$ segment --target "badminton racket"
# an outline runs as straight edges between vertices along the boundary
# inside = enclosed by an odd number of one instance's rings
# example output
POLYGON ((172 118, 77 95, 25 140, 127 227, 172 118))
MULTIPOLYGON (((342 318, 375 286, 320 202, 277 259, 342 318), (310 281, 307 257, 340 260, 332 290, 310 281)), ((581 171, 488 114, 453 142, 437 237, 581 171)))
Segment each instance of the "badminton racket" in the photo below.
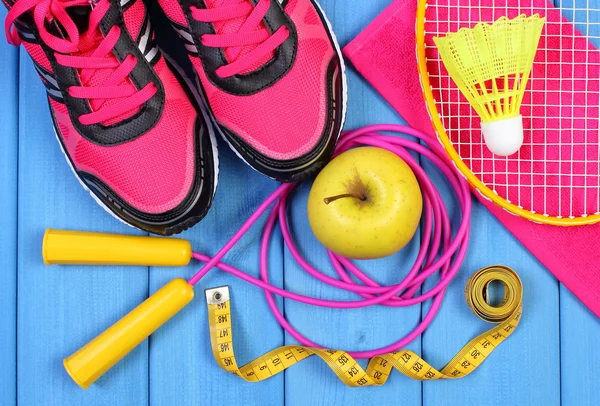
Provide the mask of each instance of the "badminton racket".
POLYGON ((582 225, 600 222, 600 169, 599 134, 600 108, 600 2, 592 0, 419 0, 416 36, 419 73, 428 110, 439 140, 458 169, 483 196, 512 213, 536 222, 557 225, 582 225), (491 24, 503 16, 512 19, 523 14, 529 17, 537 13, 546 20, 520 110, 523 117, 524 143, 518 152, 507 157, 497 156, 486 148, 481 131, 481 119, 450 77, 434 43, 434 39, 463 28, 473 28, 480 22, 491 24))

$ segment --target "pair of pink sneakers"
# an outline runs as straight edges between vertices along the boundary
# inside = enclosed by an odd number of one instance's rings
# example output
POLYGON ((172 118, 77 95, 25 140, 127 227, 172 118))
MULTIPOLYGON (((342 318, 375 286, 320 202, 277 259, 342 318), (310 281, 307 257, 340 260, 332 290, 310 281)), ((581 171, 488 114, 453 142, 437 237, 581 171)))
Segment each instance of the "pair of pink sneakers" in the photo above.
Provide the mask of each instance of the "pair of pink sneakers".
POLYGON ((345 109, 345 81, 340 51, 323 12, 314 0, 158 0, 159 4, 184 43, 202 86, 190 86, 173 60, 164 58, 169 49, 159 49, 144 0, 3 0, 8 9, 5 27, 9 42, 25 46, 45 87, 57 138, 75 173, 96 200, 119 219, 147 231, 167 235, 185 230, 204 217, 213 200, 218 178, 218 159, 214 134, 219 133, 242 159, 259 172, 282 181, 297 181, 320 170, 331 157, 343 124, 345 109))

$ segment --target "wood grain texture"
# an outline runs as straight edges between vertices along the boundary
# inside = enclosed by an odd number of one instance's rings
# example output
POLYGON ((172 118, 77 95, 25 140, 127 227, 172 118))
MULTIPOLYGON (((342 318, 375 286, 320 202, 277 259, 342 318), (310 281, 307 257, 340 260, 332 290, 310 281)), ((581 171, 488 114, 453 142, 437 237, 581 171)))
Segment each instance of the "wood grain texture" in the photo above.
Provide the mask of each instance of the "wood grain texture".
MULTIPOLYGON (((267 398, 273 404, 283 404, 283 373, 260 384, 245 383, 238 378, 226 373, 215 364, 210 345, 204 289, 228 285, 232 295, 232 317, 235 354, 240 366, 274 348, 283 345, 283 334, 281 328, 270 315, 262 291, 215 268, 196 286, 196 297, 192 303, 171 321, 150 338, 150 397, 154 405, 171 405, 175 395, 179 405, 221 404, 226 405, 264 405, 267 398)), ((234 156, 224 141, 220 140, 220 182, 213 207, 202 222, 181 236, 191 242, 194 250, 211 255, 217 252, 270 192, 276 188, 276 183, 259 175, 234 156)), ((238 244, 225 258, 226 262, 254 276, 258 276, 258 254, 263 218, 238 244)), ((188 267, 175 269, 151 268, 150 288, 152 293, 174 277, 189 277, 202 266, 194 260, 188 267)), ((274 240, 270 258, 271 277, 274 284, 282 285, 281 239, 274 240)))
POLYGON ((477 203, 472 217, 470 248, 463 266, 447 290, 444 303, 436 319, 422 337, 423 357, 434 366, 443 367, 469 340, 489 329, 491 325, 478 319, 467 307, 464 296, 464 287, 469 276, 479 269, 490 265, 499 264, 509 266, 519 274, 523 284, 524 307, 522 320, 515 333, 497 348, 475 372, 464 378, 456 380, 429 382, 423 383, 423 405, 507 405, 530 404, 559 405, 560 398, 559 309, 559 299, 558 282, 501 226, 489 212, 477 203))
MULTIPOLYGON (((600 320, 592 313, 564 286, 560 286, 560 350, 561 372, 561 399, 563 405, 587 405, 598 404, 600 397, 600 384, 598 378, 600 371, 600 354, 595 345, 600 335, 600 320)), ((598 48, 600 44, 600 38, 597 34, 600 26, 600 21, 595 21, 594 25, 586 27, 578 24, 589 19, 600 18, 598 13, 580 12, 570 13, 568 18, 576 24, 581 31, 592 36, 591 42, 598 48)), ((586 4, 573 0, 554 0, 554 4, 572 7, 581 8, 586 4)), ((590 5, 597 4, 591 1, 590 5)), ((595 293, 600 296, 600 291, 595 293)))
POLYGON ((600 398, 600 384, 598 378, 600 371, 600 352, 596 347, 600 333, 600 320, 590 311, 569 291, 562 285, 560 291, 560 349, 561 371, 561 393, 562 405, 568 406, 587 405, 597 405, 600 398))
POLYGON ((106 374, 88 391, 82 390, 69 378, 62 365, 62 360, 118 319, 146 297, 148 290, 148 269, 144 267, 115 267, 45 266, 42 261, 41 248, 43 234, 46 227, 106 232, 133 233, 132 229, 115 220, 98 205, 81 186, 66 163, 55 137, 43 86, 36 74, 30 59, 22 50, 21 57, 19 111, 19 150, 18 219, 19 223, 18 282, 17 378, 18 405, 148 405, 147 344, 142 345, 106 374))
MULTIPOLYGON (((600 322, 557 282, 485 209, 476 204, 472 221, 471 247, 465 264, 449 288, 441 312, 428 331, 409 347, 435 366, 443 366, 469 339, 490 327, 469 312, 462 294, 467 277, 479 268, 496 263, 512 266, 523 279, 525 308, 519 329, 472 375, 461 380, 420 384, 396 372, 382 388, 348 389, 317 359, 310 359, 265 382, 250 385, 218 369, 210 351, 203 289, 228 284, 233 294, 232 312, 236 352, 240 365, 292 339, 282 331, 268 311, 262 291, 215 269, 199 285, 192 303, 85 392, 75 385, 64 371, 61 361, 174 277, 188 277, 201 266, 197 263, 179 268, 43 266, 40 253, 41 239, 46 227, 141 234, 108 216, 83 190, 71 172, 54 137, 45 95, 28 56, 0 43, 0 64, 3 111, 0 120, 3 136, 0 152, 1 213, 0 264, 3 274, 0 301, 0 347, 4 353, 0 365, 0 405, 219 405, 369 405, 559 405, 595 405, 600 394, 598 379, 600 353, 594 349, 600 329, 600 322)), ((426 308, 397 309, 377 308, 347 311, 315 308, 280 300, 287 316, 307 336, 327 346, 348 349, 366 349, 391 343, 413 328, 426 308)), ((199 252, 214 254, 277 184, 246 168, 220 141, 221 173, 215 204, 204 221, 183 235, 199 252)), ((273 239, 270 261, 272 282, 294 291, 337 300, 357 298, 322 285, 298 269, 279 237, 273 239)), ((400 118, 365 81, 349 68, 349 103, 347 129, 374 123, 400 122, 400 118)), ((388 4, 389 0, 356 3, 345 0, 321 0, 342 46, 352 38, 388 4)), ((308 181, 295 192, 289 213, 294 236, 302 252, 313 265, 332 274, 323 248, 315 241, 306 221, 306 198, 310 185, 308 181)), ((418 240, 396 257, 362 264, 377 281, 388 283, 400 281, 413 259, 418 240)), ((255 276, 258 272, 259 223, 226 258, 228 262, 255 276)), ((444 182, 436 179, 442 190, 444 182)))
MULTIPOLYGON (((17 219, 17 185, 18 159, 18 76, 19 57, 18 50, 0 40, 0 87, 3 92, 3 96, 0 100, 2 111, 0 118, 0 124, 2 144, 0 148, 0 184, 3 189, 0 193, 0 230, 0 272, 2 276, 0 284, 0 348, 4 354, 0 363, 0 405, 10 406, 16 404, 16 313, 17 241, 18 224, 17 219)), ((0 20, 4 19, 6 12, 3 7, 0 11, 0 20)))
MULTIPOLYGON (((335 310, 323 308, 316 308, 285 300, 285 313, 292 323, 309 338, 325 346, 349 350, 367 350, 390 344, 408 333, 420 320, 420 306, 404 309, 381 307, 351 310, 335 310)), ((395 373, 383 388, 370 388, 352 389, 343 385, 319 359, 314 358, 293 367, 286 372, 286 405, 322 405, 337 404, 352 405, 375 404, 380 405, 402 403, 412 405, 421 403, 421 384, 395 373)), ((346 129, 377 123, 401 123, 400 118, 378 94, 352 70, 348 69, 349 99, 346 129)), ((289 212, 290 222, 300 250, 313 266, 330 275, 334 275, 325 250, 315 239, 306 221, 306 200, 311 182, 306 182, 295 192, 289 212)), ((368 20, 375 17, 390 2, 384 1, 361 2, 359 14, 356 7, 349 7, 346 1, 324 0, 320 3, 330 19, 335 32, 342 46, 358 34, 368 20)), ((303 272, 286 249, 284 275, 286 289, 323 298, 342 300, 355 300, 360 297, 324 285, 303 272)), ((386 259, 374 261, 361 261, 360 266, 377 281, 384 284, 398 283, 406 273, 414 260, 418 246, 418 238, 398 255, 386 259)), ((420 354, 420 344, 418 340, 408 347, 420 354)), ((286 344, 296 342, 286 334, 286 344)))
MULTIPOLYGON (((273 348, 283 344, 283 332, 273 317, 267 317, 268 309, 262 291, 215 268, 195 287, 196 298, 191 304, 150 338, 149 380, 149 395, 153 405, 170 405, 176 397, 179 405, 222 404, 262 405, 267 399, 274 404, 283 404, 284 374, 260 384, 247 384, 221 370, 214 361, 209 338, 204 289, 228 285, 232 294, 232 313, 236 356, 240 366, 273 348), (234 391, 223 392, 234 386, 234 391)), ((213 205, 203 221, 179 237, 189 240, 196 251, 210 255, 215 254, 260 204, 277 186, 276 182, 261 176, 235 156, 225 141, 219 138, 219 181, 213 205)), ((259 242, 266 215, 244 237, 225 258, 226 262, 254 276, 259 276, 259 242)), ((162 46, 184 71, 193 72, 187 57, 187 52, 160 13, 154 13, 154 26, 164 34, 162 46)), ((189 266, 181 268, 150 268, 150 291, 154 292, 174 277, 188 278, 201 267, 201 263, 193 260, 189 266)), ((282 269, 281 238, 276 238, 272 243, 270 265, 272 282, 282 286, 282 269)), ((152 11, 156 11, 156 2, 152 11)))

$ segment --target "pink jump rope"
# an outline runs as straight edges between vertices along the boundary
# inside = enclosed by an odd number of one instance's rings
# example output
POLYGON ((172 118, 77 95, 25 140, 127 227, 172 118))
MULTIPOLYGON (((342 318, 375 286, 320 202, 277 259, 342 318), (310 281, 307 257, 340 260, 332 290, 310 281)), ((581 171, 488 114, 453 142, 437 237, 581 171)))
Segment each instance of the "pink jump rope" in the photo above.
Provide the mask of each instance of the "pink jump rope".
POLYGON ((419 336, 430 324, 439 310, 446 288, 461 266, 468 246, 471 205, 470 191, 467 182, 458 175, 439 144, 431 142, 431 138, 413 128, 397 125, 374 125, 343 133, 336 151, 336 156, 353 147, 365 145, 387 149, 402 158, 411 168, 419 181, 424 199, 421 244, 416 260, 404 280, 393 286, 381 286, 356 267, 350 260, 328 251, 329 258, 340 279, 332 278, 315 269, 301 256, 290 234, 286 216, 286 201, 296 184, 282 184, 267 198, 214 257, 192 252, 190 256, 206 264, 186 283, 182 281, 184 299, 170 311, 161 312, 161 306, 171 298, 153 299, 160 291, 80 350, 65 360, 67 371, 80 386, 86 388, 130 351, 194 298, 191 286, 196 285, 210 270, 216 267, 263 289, 270 309, 281 326, 303 346, 322 347, 301 334, 289 323, 276 306, 273 294, 310 305, 342 309, 359 308, 377 305, 400 307, 412 306, 432 298, 432 303, 424 318, 412 332, 391 345, 370 351, 348 352, 353 358, 369 358, 399 350, 419 336), (277 220, 286 245, 292 255, 304 270, 317 279, 331 286, 358 294, 363 299, 355 301, 336 301, 319 299, 286 291, 269 283, 268 272, 269 243, 277 220), (220 261, 253 225, 271 206, 261 242, 260 257, 260 280, 220 261), (441 196, 424 171, 408 150, 416 152, 430 161, 448 180, 458 199, 462 218, 454 237, 449 216, 441 196), (437 285, 424 293, 417 295, 425 280, 439 273, 437 285), (427 144, 429 148, 412 140, 381 134, 385 131, 416 137, 427 144), (137 310, 141 314, 128 321, 137 310), (351 274, 363 284, 358 284, 351 278, 351 274))

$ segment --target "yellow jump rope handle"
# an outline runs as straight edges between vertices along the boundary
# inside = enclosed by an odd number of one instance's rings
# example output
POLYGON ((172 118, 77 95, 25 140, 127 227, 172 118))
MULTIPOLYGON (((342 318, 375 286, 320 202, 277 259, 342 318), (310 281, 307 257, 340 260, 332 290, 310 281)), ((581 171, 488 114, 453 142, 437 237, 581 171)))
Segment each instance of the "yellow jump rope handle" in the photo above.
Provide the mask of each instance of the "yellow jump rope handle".
POLYGON ((188 241, 179 239, 109 234, 64 230, 47 229, 43 240, 43 260, 46 265, 57 264, 106 265, 135 265, 158 266, 183 266, 188 264, 192 257, 191 245, 188 241))
POLYGON ((63 365, 71 377, 81 388, 86 389, 127 354, 190 302, 194 296, 193 288, 184 280, 180 278, 171 281, 151 296, 128 314, 72 355, 64 359, 63 365))

